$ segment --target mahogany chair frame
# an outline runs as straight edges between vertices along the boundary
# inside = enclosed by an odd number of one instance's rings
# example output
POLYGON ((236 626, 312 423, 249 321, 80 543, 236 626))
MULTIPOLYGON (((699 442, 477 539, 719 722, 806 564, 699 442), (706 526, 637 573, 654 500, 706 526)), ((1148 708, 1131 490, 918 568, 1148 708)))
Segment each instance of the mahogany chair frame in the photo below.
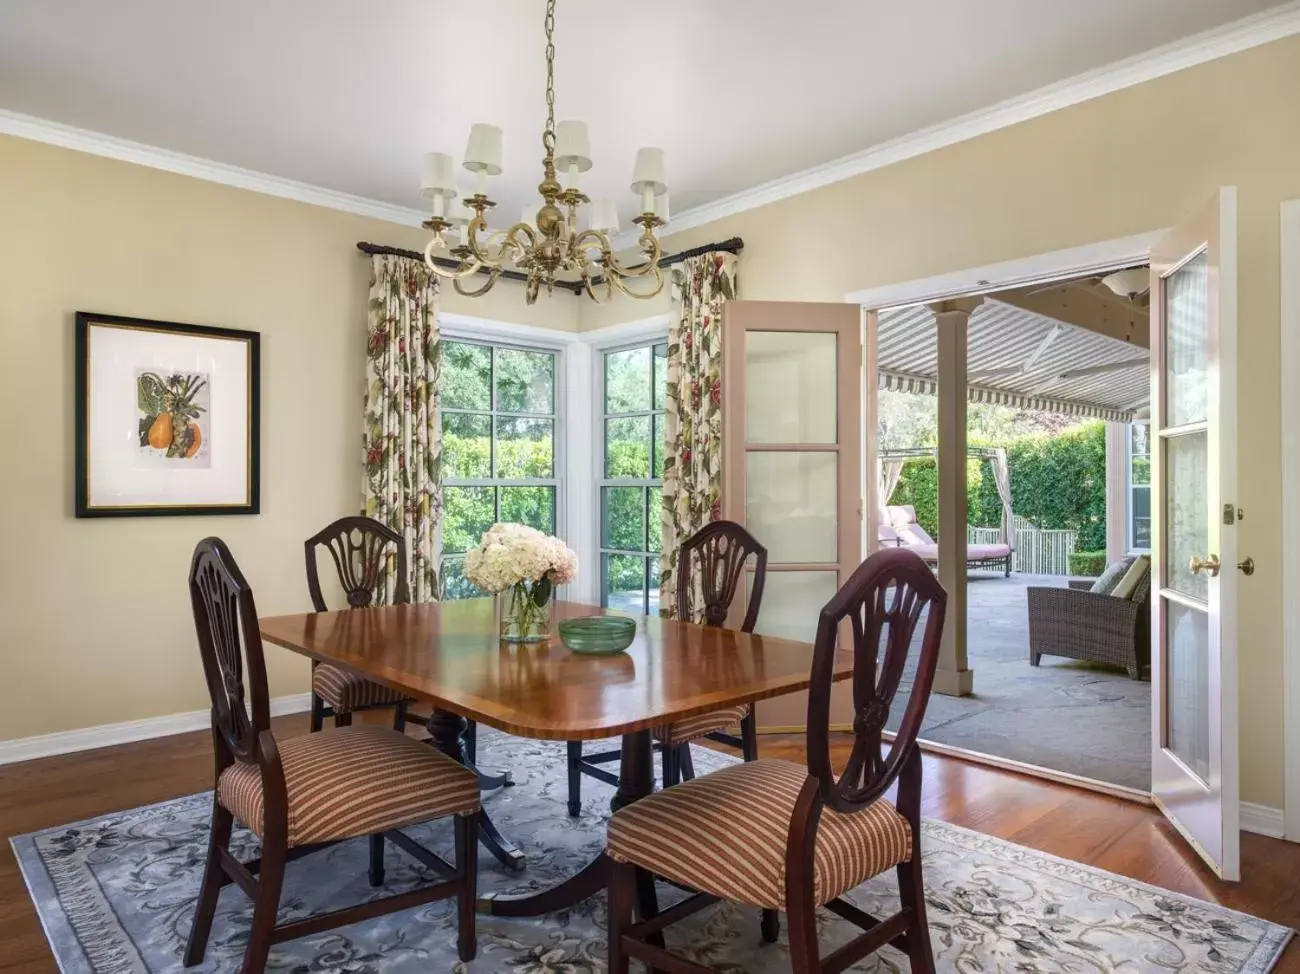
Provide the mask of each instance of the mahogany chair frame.
MULTIPOLYGON (((947 595, 922 560, 904 548, 874 552, 820 612, 812 669, 806 744, 809 773, 798 798, 788 831, 785 857, 786 900, 793 974, 837 974, 888 944, 907 954, 914 974, 935 971, 927 920, 922 870, 921 817, 922 762, 917 739, 937 668, 947 595), (814 887, 814 850, 819 819, 827 806, 843 814, 862 810, 883 797, 897 781, 896 809, 910 823, 913 855, 896 867, 902 909, 885 919, 875 918, 839 897, 824 907, 865 931, 858 937, 821 959, 816 930, 814 887), (854 743, 846 768, 837 778, 830 758, 829 723, 833 662, 846 619, 852 634, 853 658, 854 743), (904 672, 914 633, 924 610, 928 609, 918 667, 899 729, 887 753, 883 751, 883 731, 904 672)), ((701 892, 659 914, 644 895, 645 871, 626 863, 611 863, 609 882, 609 973, 628 974, 630 958, 670 974, 708 974, 711 970, 670 953, 663 946, 662 932, 666 927, 718 900, 701 892), (639 903, 649 905, 633 923, 633 908, 639 903)))
POLYGON ((284 769, 270 725, 270 707, 263 645, 252 591, 223 540, 210 536, 197 544, 189 573, 190 595, 205 678, 210 696, 215 765, 212 823, 203 878, 183 962, 187 968, 203 962, 221 888, 235 882, 255 903, 252 926, 241 969, 242 974, 262 974, 272 945, 442 899, 458 899, 459 955, 466 963, 476 955, 477 834, 479 814, 456 816, 454 866, 397 830, 384 835, 444 879, 430 886, 286 924, 276 923, 286 864, 338 843, 289 846, 288 801, 284 769), (260 859, 242 863, 229 851, 234 818, 216 797, 216 781, 236 762, 258 766, 265 795, 260 859))
MULTIPOLYGON (((739 630, 751 634, 756 624, 766 578, 767 550, 747 529, 734 521, 720 520, 708 524, 682 543, 678 552, 678 565, 686 568, 678 572, 676 602, 679 608, 688 604, 698 554, 704 626, 721 627, 725 624, 750 557, 755 559, 754 580, 746 613, 739 630)), ((569 741, 567 754, 570 817, 579 817, 581 810, 581 778, 583 774, 617 787, 619 777, 599 766, 620 760, 621 749, 613 749, 584 756, 581 741, 569 741)), ((688 742, 670 747, 655 743, 654 748, 662 752, 664 788, 695 777, 688 742)), ((755 709, 751 707, 748 716, 742 720, 740 736, 719 732, 707 734, 705 738, 740 750, 746 762, 755 760, 758 754, 755 709)))

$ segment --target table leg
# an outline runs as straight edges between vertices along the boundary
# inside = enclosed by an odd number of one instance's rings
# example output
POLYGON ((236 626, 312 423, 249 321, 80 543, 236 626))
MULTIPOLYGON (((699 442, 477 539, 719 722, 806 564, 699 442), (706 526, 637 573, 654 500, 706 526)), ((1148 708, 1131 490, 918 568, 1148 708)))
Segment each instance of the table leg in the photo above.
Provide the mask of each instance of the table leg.
MULTIPOLYGON (((434 744, 440 751, 477 773, 470 761, 466 750, 465 733, 468 722, 465 718, 448 711, 435 709, 429 719, 428 728, 434 744)), ((526 866, 526 857, 512 842, 501 834, 487 813, 483 811, 480 816, 479 838, 489 852, 508 869, 521 872, 526 866)))
MULTIPOLYGON (((479 912, 487 914, 506 917, 534 917, 567 909, 605 890, 608 879, 608 860, 602 852, 577 874, 545 891, 520 895, 489 893, 479 899, 479 912)), ((623 735, 619 787, 610 805, 616 810, 652 794, 654 789, 652 740, 649 730, 623 735)))

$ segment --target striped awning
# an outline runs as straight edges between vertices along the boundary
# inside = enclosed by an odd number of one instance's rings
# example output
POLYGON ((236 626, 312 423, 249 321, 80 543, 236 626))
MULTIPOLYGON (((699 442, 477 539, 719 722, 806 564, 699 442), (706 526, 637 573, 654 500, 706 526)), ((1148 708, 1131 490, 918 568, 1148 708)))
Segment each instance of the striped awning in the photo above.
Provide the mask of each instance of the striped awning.
MULTIPOLYGON (((1142 362, 1146 349, 987 298, 971 316, 968 334, 968 399, 972 402, 1049 411, 1074 416, 1126 422, 1149 401, 1149 371, 1142 362), (1123 366, 1112 370, 1095 370, 1108 365, 1123 366), (1041 354, 1034 355, 1054 331, 1041 354)), ((937 338, 933 311, 924 305, 882 311, 879 316, 878 358, 881 389, 935 395, 937 387, 937 338)))

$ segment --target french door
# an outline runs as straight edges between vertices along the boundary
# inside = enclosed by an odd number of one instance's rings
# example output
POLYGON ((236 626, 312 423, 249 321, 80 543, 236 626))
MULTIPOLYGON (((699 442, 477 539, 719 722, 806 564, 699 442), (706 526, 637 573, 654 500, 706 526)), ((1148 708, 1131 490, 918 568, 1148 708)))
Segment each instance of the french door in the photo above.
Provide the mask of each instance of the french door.
POLYGON ((1154 246, 1151 254, 1153 483, 1152 792, 1155 803, 1223 879, 1239 879, 1237 612, 1237 575, 1254 569, 1246 560, 1239 567, 1235 526, 1241 515, 1236 505, 1236 190, 1227 187, 1154 246))
MULTIPOLYGON (((756 632, 813 642, 821 609, 860 562, 863 483, 861 459, 862 350, 860 307, 848 304, 736 301, 725 305, 723 348, 723 516, 745 525, 768 550, 767 576, 756 632)), ((758 724, 762 730, 797 730, 806 726, 807 694, 795 694, 759 703, 758 724)), ((852 711, 847 681, 832 696, 832 724, 850 722, 852 711)), ((737 624, 745 611, 737 598, 730 623, 737 624)))

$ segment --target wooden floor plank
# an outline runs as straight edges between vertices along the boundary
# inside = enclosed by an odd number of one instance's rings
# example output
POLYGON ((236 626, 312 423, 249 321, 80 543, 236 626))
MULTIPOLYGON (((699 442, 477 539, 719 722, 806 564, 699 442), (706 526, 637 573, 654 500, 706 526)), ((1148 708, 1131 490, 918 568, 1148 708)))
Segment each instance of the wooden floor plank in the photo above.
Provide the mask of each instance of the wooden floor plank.
MULTIPOLYGON (((1300 926, 1300 846, 1252 835, 1242 836, 1243 883, 1226 885, 1215 879, 1157 812, 1143 806, 1049 782, 938 756, 925 756, 924 814, 1185 894, 1210 900, 1293 927, 1300 926)), ((211 786, 211 739, 205 731, 0 767, 0 834, 7 837, 206 790, 211 786)), ((8 842, 0 853, 0 973, 56 974, 57 970, 8 842)), ((759 740, 762 755, 803 762, 806 744, 801 736, 764 736, 759 740)), ((276 734, 284 736, 307 732, 305 714, 275 719, 276 734)), ((1292 947, 1280 963, 1279 974, 1300 974, 1300 948, 1292 947)), ((847 736, 834 742, 833 754, 838 761, 847 760, 847 736)), ((366 716, 378 723, 389 719, 381 712, 366 716)))

